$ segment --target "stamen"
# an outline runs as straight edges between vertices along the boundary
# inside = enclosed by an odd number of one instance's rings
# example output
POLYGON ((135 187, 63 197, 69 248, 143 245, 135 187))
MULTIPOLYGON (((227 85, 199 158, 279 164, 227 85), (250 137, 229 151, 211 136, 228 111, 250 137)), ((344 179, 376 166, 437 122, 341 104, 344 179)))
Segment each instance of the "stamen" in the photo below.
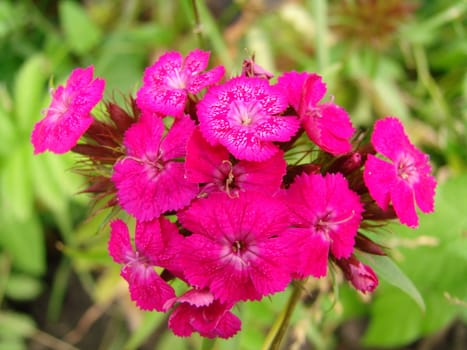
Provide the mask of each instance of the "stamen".
POLYGON ((336 221, 332 221, 326 220, 329 216, 330 213, 320 218, 315 226, 319 227, 318 228, 327 232, 331 226, 338 225, 342 224, 349 221, 353 218, 355 214, 356 213, 353 209, 349 216, 340 220, 336 221))
POLYGON ((237 255, 241 253, 244 248, 245 247, 243 242, 241 241, 234 241, 232 245, 232 249, 233 253, 237 254, 237 255))
POLYGON ((234 184, 234 180, 233 167, 232 163, 228 160, 224 160, 223 159, 222 164, 227 164, 228 166, 228 171, 227 176, 224 183, 225 189, 225 191, 230 198, 236 198, 238 197, 238 193, 232 194, 231 192, 231 188, 235 187, 234 184))

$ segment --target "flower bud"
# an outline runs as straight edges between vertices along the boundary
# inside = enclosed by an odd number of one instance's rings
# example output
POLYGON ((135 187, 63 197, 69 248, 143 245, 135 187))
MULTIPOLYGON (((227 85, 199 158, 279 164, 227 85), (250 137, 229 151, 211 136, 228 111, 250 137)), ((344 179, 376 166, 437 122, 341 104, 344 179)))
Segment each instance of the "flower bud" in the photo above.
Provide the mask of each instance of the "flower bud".
POLYGON ((369 292, 373 292, 378 284, 378 280, 377 276, 373 270, 368 266, 364 264, 352 255, 349 259, 341 259, 337 260, 337 264, 342 270, 346 279, 358 290, 364 293, 369 292))
POLYGON ((243 61, 242 68, 242 74, 240 75, 247 77, 256 77, 263 78, 268 80, 274 77, 274 75, 260 66, 254 62, 254 57, 250 58, 252 59, 247 59, 243 61))

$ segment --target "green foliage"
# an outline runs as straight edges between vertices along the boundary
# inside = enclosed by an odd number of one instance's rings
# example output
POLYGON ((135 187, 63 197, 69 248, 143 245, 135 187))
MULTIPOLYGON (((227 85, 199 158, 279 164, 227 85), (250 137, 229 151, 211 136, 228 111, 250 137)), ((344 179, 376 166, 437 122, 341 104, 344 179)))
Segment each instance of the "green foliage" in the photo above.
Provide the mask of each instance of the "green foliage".
POLYGON ((8 312, 4 311, 0 311, 0 349, 24 349, 26 348, 24 343, 23 343, 22 339, 30 336, 36 331, 36 327, 34 322, 29 316, 16 313, 8 312), (10 348, 7 347, 11 346, 10 348))
POLYGON ((59 8, 60 22, 64 32, 66 43, 74 53, 81 55, 86 54, 98 44, 102 37, 100 29, 89 17, 84 9, 78 4, 72 1, 61 1, 59 4, 59 8))
MULTIPOLYGON (((332 331, 351 317, 370 317, 370 323, 362 341, 367 346, 396 347, 446 328, 456 317, 467 321, 465 276, 467 271, 466 218, 466 188, 467 147, 465 133, 467 115, 466 26, 467 2, 455 0, 419 1, 415 12, 400 22, 379 45, 365 37, 338 31, 338 25, 353 20, 349 14, 341 14, 341 0, 294 1, 259 11, 250 8, 247 1, 236 1, 216 15, 210 11, 206 1, 198 1, 198 19, 189 0, 175 1, 105 0, 96 2, 58 1, 21 1, 5 0, 0 3, 0 241, 0 349, 26 349, 25 339, 33 335, 37 328, 32 317, 7 310, 8 300, 19 302, 36 298, 43 288, 42 277, 46 270, 46 242, 53 232, 59 232, 65 254, 55 273, 48 316, 59 317, 71 272, 76 272, 88 293, 100 307, 111 300, 122 299, 114 287, 119 267, 111 262, 106 250, 107 230, 102 228, 111 213, 105 211, 80 224, 89 202, 85 196, 75 195, 82 187, 82 179, 70 170, 74 162, 72 155, 33 154, 29 139, 32 128, 50 99, 47 89, 62 83, 73 67, 94 64, 98 75, 105 77, 107 83, 106 98, 121 98, 120 94, 135 93, 143 71, 162 51, 179 50, 185 53, 196 47, 212 50, 212 62, 224 64, 228 72, 239 73, 241 60, 254 53, 257 63, 274 72, 289 70, 314 70, 324 76, 338 103, 346 107, 356 125, 365 128, 376 118, 391 114, 404 119, 412 139, 430 153, 436 170, 441 174, 459 175, 438 187, 435 214, 422 216, 420 228, 416 231, 393 226, 395 266, 387 258, 377 258, 367 262, 399 288, 382 281, 371 303, 362 303, 356 292, 346 287, 339 288, 342 312, 332 309, 333 299, 320 298, 314 314, 304 306, 297 310, 292 321, 293 327, 306 318, 318 322, 305 326, 306 338, 320 348, 333 347, 332 331), (91 277, 91 272, 104 269, 98 278, 91 277), (427 310, 421 311, 422 297, 427 310), (114 284, 109 289, 107 278, 114 284)), ((289 293, 282 293, 262 302, 246 303, 233 311, 242 317, 244 330, 235 339, 215 342, 214 349, 261 349, 264 336, 286 302, 289 293)), ((131 334, 122 333, 110 340, 101 340, 110 348, 138 349, 166 320, 161 313, 144 313, 139 327, 131 334)), ((163 331, 159 343, 159 348, 201 348, 201 338, 179 339, 163 331)))
POLYGON ((365 254, 359 254, 358 256, 361 261, 371 266, 376 273, 379 279, 383 280, 404 292, 416 302, 421 311, 425 311, 425 303, 420 293, 409 278, 402 272, 392 259, 386 256, 382 256, 365 254))
POLYGON ((455 300, 467 300, 467 286, 461 276, 465 276, 467 269, 467 241, 465 235, 467 231, 467 205, 465 201, 467 194, 467 175, 446 182, 438 187, 436 199, 436 212, 430 215, 421 216, 420 227, 416 232, 407 228, 397 226, 397 233, 401 244, 415 244, 416 248, 402 247, 398 250, 400 254, 399 265, 419 289, 426 303, 426 312, 421 311, 413 301, 406 295, 388 284, 384 284, 380 287, 370 308, 371 321, 368 329, 363 339, 364 345, 391 347, 403 345, 447 326, 455 319, 460 318, 467 320, 467 308, 457 304, 455 300), (415 235, 421 235, 418 239, 415 235))

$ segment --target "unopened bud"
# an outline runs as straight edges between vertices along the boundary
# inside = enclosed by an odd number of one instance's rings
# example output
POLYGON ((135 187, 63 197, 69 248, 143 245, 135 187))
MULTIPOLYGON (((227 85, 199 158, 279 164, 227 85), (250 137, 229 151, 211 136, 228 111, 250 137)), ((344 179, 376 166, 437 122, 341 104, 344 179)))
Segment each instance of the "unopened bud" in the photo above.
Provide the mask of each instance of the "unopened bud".
POLYGON ((369 292, 373 292, 378 284, 378 279, 374 271, 368 266, 364 264, 352 255, 349 259, 341 259, 336 262, 342 270, 346 279, 358 290, 364 293, 369 292))
POLYGON ((252 59, 247 59, 243 61, 242 68, 242 74, 240 75, 247 77, 256 77, 263 78, 268 80, 274 77, 274 75, 254 62, 254 57, 250 58, 252 59))

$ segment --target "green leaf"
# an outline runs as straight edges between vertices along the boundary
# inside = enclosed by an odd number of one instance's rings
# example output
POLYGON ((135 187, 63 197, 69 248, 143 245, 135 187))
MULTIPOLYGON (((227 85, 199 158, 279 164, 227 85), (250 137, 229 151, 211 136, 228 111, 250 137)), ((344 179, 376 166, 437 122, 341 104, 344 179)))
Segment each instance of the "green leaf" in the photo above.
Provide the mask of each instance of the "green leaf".
POLYGON ((10 97, 5 87, 0 85, 0 140, 2 140, 0 143, 0 155, 4 155, 9 153, 14 148, 14 144, 16 141, 16 129, 14 123, 12 122, 11 109, 12 102, 10 97))
POLYGON ((50 158, 57 157, 55 154, 45 153, 31 157, 31 170, 34 175, 32 179, 35 193, 38 199, 49 209, 55 212, 62 212, 66 209, 67 201, 67 196, 54 179, 55 172, 64 172, 64 167, 51 167, 51 163, 50 158))
POLYGON ((101 39, 102 34, 99 28, 89 17, 84 9, 78 3, 71 1, 61 1, 59 4, 59 13, 61 26, 62 26, 65 33, 65 38, 68 45, 73 52, 81 55, 86 53, 97 45, 101 39))
POLYGON ((384 77, 377 77, 373 82, 373 84, 377 98, 377 102, 376 104, 381 106, 380 114, 389 115, 396 115, 400 120, 404 121, 408 120, 409 114, 406 101, 404 100, 399 87, 395 82, 389 80, 384 77))
POLYGON ((378 296, 374 301, 372 305, 370 317, 371 321, 362 339, 364 346, 392 347, 397 347, 415 340, 419 337, 422 327, 422 315, 420 310, 416 305, 409 297, 393 287, 389 287, 384 289, 384 293, 378 296))
POLYGON ((48 77, 48 63, 43 55, 39 54, 28 59, 22 66, 16 76, 13 96, 15 116, 17 125, 21 131, 27 133, 29 140, 29 135, 33 125, 40 117, 40 110, 42 106, 45 85, 48 77))
POLYGON ((45 248, 45 244, 41 226, 37 218, 33 216, 23 220, 14 219, 12 215, 7 210, 3 210, 0 214, 0 222, 2 222, 2 232, 0 235, 0 243, 11 257, 13 266, 19 270, 37 276, 42 274, 46 271, 45 248))
POLYGON ((423 298, 418 290, 413 283, 405 274, 394 262, 392 259, 386 256, 381 256, 359 253, 358 256, 361 261, 369 265, 374 269, 378 276, 387 282, 403 291, 415 301, 423 312, 426 308, 423 298))
POLYGON ((24 340, 20 338, 16 338, 14 337, 12 338, 0 339, 0 350, 27 350, 27 347, 24 340))
POLYGON ((452 178, 438 187, 435 200, 436 206, 435 212, 429 215, 420 215, 420 227, 415 231, 399 224, 389 227, 399 242, 398 254, 403 257, 400 261, 400 268, 407 274, 423 295, 426 306, 426 312, 422 313, 408 296, 393 287, 386 284, 380 286, 375 294, 375 299, 371 307, 371 322, 364 338, 365 345, 376 346, 394 347, 404 345, 428 334, 432 334, 446 327, 454 320, 462 317, 464 309, 457 304, 446 298, 446 293, 462 301, 467 300, 467 289, 464 282, 467 269, 467 221, 466 217, 467 175, 456 178, 452 178))
POLYGON ((32 174, 29 165, 30 158, 32 157, 32 146, 28 144, 24 144, 12 150, 9 156, 5 161, 4 167, 0 171, 0 210, 7 210, 13 220, 28 220, 33 214, 33 205, 32 174))
POLYGON ((11 312, 4 311, 0 311, 0 338, 6 337, 10 338, 19 337, 28 337, 32 335, 36 330, 36 325, 31 317, 23 314, 11 312))
POLYGON ((143 319, 141 325, 133 332, 125 345, 125 349, 129 350, 134 349, 138 349, 162 322, 166 322, 164 313, 152 312, 144 312, 143 319))
POLYGON ((5 292, 8 297, 14 300, 30 300, 36 298, 41 291, 42 287, 40 281, 36 278, 23 274, 13 273, 15 274, 10 275, 7 284, 5 292))

